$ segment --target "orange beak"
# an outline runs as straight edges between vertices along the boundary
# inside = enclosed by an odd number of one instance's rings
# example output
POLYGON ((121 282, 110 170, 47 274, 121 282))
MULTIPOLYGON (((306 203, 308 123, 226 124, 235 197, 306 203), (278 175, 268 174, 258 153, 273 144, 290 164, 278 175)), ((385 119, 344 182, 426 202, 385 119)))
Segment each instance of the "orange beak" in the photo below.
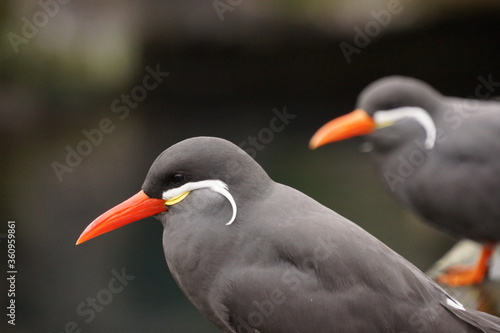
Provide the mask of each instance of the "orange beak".
POLYGON ((318 147, 329 143, 346 139, 356 136, 364 135, 373 132, 376 126, 373 118, 366 113, 363 109, 357 109, 349 113, 335 119, 322 126, 314 135, 311 139, 309 145, 310 149, 315 149, 318 147))
POLYGON ((165 200, 152 198, 148 197, 142 190, 135 195, 101 215, 90 224, 87 227, 83 232, 77 241, 76 245, 80 244, 90 239, 133 222, 168 210, 165 204, 165 200))

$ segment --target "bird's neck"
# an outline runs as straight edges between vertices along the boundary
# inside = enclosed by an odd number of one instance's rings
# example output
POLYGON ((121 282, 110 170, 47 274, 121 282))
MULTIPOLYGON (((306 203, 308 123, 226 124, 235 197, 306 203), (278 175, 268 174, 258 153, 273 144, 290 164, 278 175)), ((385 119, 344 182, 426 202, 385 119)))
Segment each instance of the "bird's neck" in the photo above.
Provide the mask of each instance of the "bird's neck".
POLYGON ((211 291, 222 273, 225 264, 233 254, 236 238, 231 234, 237 226, 232 225, 226 226, 222 219, 215 226, 206 221, 202 224, 196 223, 196 219, 190 220, 186 219, 177 225, 171 224, 165 226, 163 241, 166 260, 170 270, 177 283, 190 300, 203 314, 211 311, 211 291), (194 227, 198 229, 195 233, 192 232, 194 227))
POLYGON ((433 150, 425 147, 422 140, 414 139, 406 141, 404 145, 399 145, 389 150, 377 150, 376 145, 372 154, 379 173, 385 183, 391 192, 395 193, 402 201, 407 202, 408 189, 415 180, 427 166, 428 160, 432 158, 433 150))

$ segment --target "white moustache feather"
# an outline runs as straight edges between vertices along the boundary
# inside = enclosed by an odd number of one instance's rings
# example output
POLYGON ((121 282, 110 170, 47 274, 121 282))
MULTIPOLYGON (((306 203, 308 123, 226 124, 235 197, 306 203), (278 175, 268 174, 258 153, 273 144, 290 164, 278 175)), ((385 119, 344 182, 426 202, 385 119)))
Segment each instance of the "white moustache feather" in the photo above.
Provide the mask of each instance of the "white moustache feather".
POLYGON ((374 120, 377 125, 384 127, 388 123, 393 123, 401 119, 406 118, 411 118, 417 121, 424 129, 426 133, 425 147, 430 150, 434 147, 436 139, 437 131, 436 127, 433 121, 428 112, 421 108, 417 107, 403 107, 397 109, 385 111, 378 111, 374 113, 374 120))
POLYGON ((195 182, 190 182, 183 185, 177 188, 173 188, 162 193, 162 198, 167 201, 179 196, 185 193, 200 189, 209 189, 222 195, 229 201, 232 207, 232 216, 229 222, 226 223, 227 226, 233 223, 236 217, 237 211, 237 207, 234 198, 228 190, 228 186, 220 180, 205 180, 201 181, 195 182))

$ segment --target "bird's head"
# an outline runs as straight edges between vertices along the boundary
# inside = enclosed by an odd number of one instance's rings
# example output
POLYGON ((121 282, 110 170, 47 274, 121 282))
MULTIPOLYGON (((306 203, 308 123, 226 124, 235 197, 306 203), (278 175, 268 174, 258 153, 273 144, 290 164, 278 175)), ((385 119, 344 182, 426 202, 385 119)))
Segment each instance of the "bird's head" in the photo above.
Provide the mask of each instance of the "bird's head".
POLYGON ((358 97, 356 109, 350 113, 335 119, 327 123, 316 132, 310 141, 310 148, 314 149, 325 144, 357 136, 385 131, 389 138, 383 138, 391 141, 395 144, 408 138, 408 132, 425 130, 425 146, 428 150, 433 148, 436 138, 436 127, 432 118, 432 113, 438 107, 440 94, 424 82, 412 78, 397 76, 392 76, 377 80, 366 87, 358 97))
POLYGON ((199 193, 203 192, 207 196, 213 197, 214 193, 218 196, 217 200, 224 202, 231 206, 232 215, 219 223, 230 225, 236 220, 238 212, 238 204, 260 195, 270 184, 271 180, 262 168, 247 154, 237 146, 223 139, 208 137, 196 137, 181 142, 172 146, 159 155, 149 170, 141 190, 137 194, 106 212, 93 221, 84 231, 76 243, 79 244, 104 233, 141 219, 159 214, 165 214, 168 220, 169 208, 175 205, 184 206, 185 211, 191 209, 184 200, 196 191, 199 200, 199 193))

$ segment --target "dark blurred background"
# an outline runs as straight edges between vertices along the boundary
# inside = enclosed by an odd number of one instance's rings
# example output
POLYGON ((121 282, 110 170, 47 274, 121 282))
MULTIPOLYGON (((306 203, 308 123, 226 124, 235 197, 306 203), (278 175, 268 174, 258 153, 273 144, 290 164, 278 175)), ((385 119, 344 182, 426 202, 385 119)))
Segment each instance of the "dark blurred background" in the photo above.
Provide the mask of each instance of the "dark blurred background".
POLYGON ((0 52, 1 218, 0 224, 2 276, 1 291, 2 309, 7 305, 6 262, 7 220, 16 220, 17 269, 16 292, 16 327, 7 325, 4 312, 2 322, 10 332, 173 332, 217 332, 184 297, 170 276, 162 254, 162 225, 151 217, 75 247, 76 238, 95 217, 138 191, 153 160, 164 149, 185 138, 202 135, 219 136, 250 148, 253 137, 260 138, 254 156, 275 180, 297 188, 365 228, 424 271, 454 244, 454 240, 427 226, 393 200, 371 167, 369 156, 361 152, 362 139, 354 139, 309 152, 307 142, 317 128, 334 117, 352 110, 359 90, 378 77, 394 74, 413 76, 425 80, 446 95, 473 97, 482 77, 499 81, 500 1, 409 0, 209 1, 125 1, 12 0, 0 2, 0 29, 3 43, 0 52), (269 134, 270 120, 285 109, 291 118, 282 131, 269 134), (119 292, 108 283, 124 271, 129 277, 119 292))

